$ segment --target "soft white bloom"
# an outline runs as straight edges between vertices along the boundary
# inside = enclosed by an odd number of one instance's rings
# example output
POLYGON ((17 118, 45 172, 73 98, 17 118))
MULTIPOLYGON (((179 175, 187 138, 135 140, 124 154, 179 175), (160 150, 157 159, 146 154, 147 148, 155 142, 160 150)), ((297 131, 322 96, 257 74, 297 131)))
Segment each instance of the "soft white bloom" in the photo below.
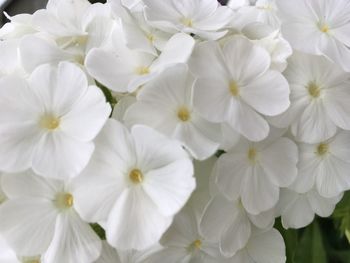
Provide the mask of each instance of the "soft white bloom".
POLYGON ((276 0, 280 13, 280 16, 283 22, 282 27, 282 35, 291 43, 292 47, 300 51, 312 54, 322 54, 341 66, 345 71, 350 71, 350 22, 349 18, 350 8, 350 2, 347 0, 317 0, 313 1, 305 0, 297 0, 293 1, 287 0, 276 0))
POLYGON ((240 8, 244 6, 249 6, 250 4, 249 0, 228 0, 227 5, 229 7, 235 10, 240 8))
POLYGON ((0 257, 0 263, 21 263, 17 257, 15 252, 7 243, 5 239, 1 236, 0 237, 0 252, 1 250, 0 257))
POLYGON ((26 14, 21 14, 14 16, 10 17, 9 15, 5 13, 6 16, 10 21, 0 28, 0 40, 15 39, 19 39, 24 36, 38 32, 35 28, 32 22, 33 18, 32 15, 26 14))
POLYGON ((136 102, 136 97, 132 95, 128 95, 120 98, 119 99, 113 110, 112 118, 119 121, 119 122, 123 122, 125 117, 125 115, 130 106, 136 102))
POLYGON ((292 190, 286 188, 281 190, 280 200, 276 208, 277 213, 281 215, 283 227, 287 229, 290 228, 301 228, 305 227, 310 224, 313 220, 316 214, 322 217, 326 217, 330 216, 333 212, 337 203, 339 202, 342 197, 342 193, 338 196, 331 198, 324 198, 318 194, 317 190, 313 189, 306 193, 302 194, 296 192, 292 190))
POLYGON ((190 34, 194 34, 204 39, 217 39, 225 35, 228 32, 221 30, 229 23, 232 18, 233 13, 231 9, 225 6, 221 6, 216 0, 165 0, 161 1, 155 0, 144 0, 145 6, 145 15, 147 20, 155 27, 171 33, 182 32, 190 34))
POLYGON ((252 228, 257 227, 263 229, 272 228, 274 222, 275 216, 274 210, 269 210, 258 215, 249 214, 242 205, 241 200, 237 200, 231 201, 219 193, 209 201, 201 218, 200 227, 200 231, 203 236, 214 241, 219 241, 220 249, 224 256, 231 257, 238 251, 246 246, 251 236, 252 228))
POLYGON ((258 22, 263 23, 271 27, 275 30, 279 30, 281 25, 281 22, 277 14, 277 11, 276 0, 259 0, 252 6, 244 6, 239 9, 238 10, 238 15, 244 20, 248 23, 258 22))
POLYGON ((251 23, 243 28, 242 33, 247 37, 254 43, 266 49, 269 53, 271 57, 271 69, 277 70, 281 72, 285 70, 287 66, 287 58, 291 56, 293 51, 290 45, 280 34, 279 30, 275 30, 271 27, 267 25, 260 23, 251 23))
POLYGON ((286 257, 285 246, 283 238, 279 232, 275 229, 264 231, 255 229, 248 243, 245 248, 239 251, 231 258, 227 259, 226 263, 282 263, 286 263, 286 257))
POLYGON ((0 80, 1 95, 0 100, 0 109, 1 113, 0 120, 0 169, 9 172, 23 171, 31 167, 37 174, 59 178, 76 176, 87 164, 94 149, 93 140, 103 126, 111 111, 110 106, 106 103, 102 92, 96 86, 88 86, 85 74, 76 66, 66 62, 58 64, 58 68, 44 65, 36 69, 31 75, 28 82, 16 77, 7 77, 0 80))
POLYGON ((199 222, 200 212, 194 203, 192 206, 188 205, 178 214, 176 216, 173 223, 163 236, 160 242, 164 248, 149 257, 144 263, 163 263, 166 258, 166 263, 192 263, 196 262, 209 263, 219 263, 224 262, 219 250, 218 244, 209 239, 203 237, 199 232, 199 222))
POLYGON ((93 49, 88 55, 86 59, 86 66, 89 73, 97 80, 112 90, 118 92, 133 92, 146 83, 161 73, 166 68, 174 65, 178 63, 185 63, 188 59, 192 52, 195 42, 193 38, 185 34, 181 33, 176 34, 169 40, 164 48, 162 53, 158 56, 141 51, 129 49, 126 45, 123 36, 121 27, 116 27, 113 34, 113 49, 93 49))
POLYGON ((199 78, 196 82, 194 90, 194 106, 198 111, 202 115, 210 121, 218 123, 224 122, 228 123, 231 127, 252 141, 259 141, 267 137, 269 132, 269 125, 262 115, 272 116, 277 115, 285 111, 289 106, 289 87, 285 78, 278 72, 269 69, 271 64, 271 58, 266 50, 250 42, 249 40, 242 37, 234 37, 221 48, 217 42, 206 42, 197 45, 190 61, 190 68, 199 78))
POLYGON ((112 13, 117 17, 121 18, 120 21, 122 28, 122 33, 125 39, 127 47, 131 49, 137 50, 152 54, 157 56, 157 50, 163 50, 167 42, 172 36, 173 34, 159 30, 149 25, 144 16, 144 12, 130 12, 122 5, 120 0, 110 0, 108 3, 110 4, 112 13))
POLYGON ((35 175, 29 171, 18 174, 13 174, 5 175, 2 179, 3 188, 8 198, 8 200, 0 206, 0 232, 19 255, 35 256, 42 255, 44 263, 55 263, 92 262, 99 257, 101 248, 101 242, 99 238, 88 224, 82 221, 75 209, 75 203, 74 190, 69 183, 51 179, 46 179, 40 176, 35 175))
POLYGON ((278 127, 287 127, 291 125, 292 134, 299 140, 310 143, 318 143, 335 135, 338 127, 346 130, 350 130, 350 109, 349 105, 350 99, 350 91, 349 87, 350 79, 350 74, 345 72, 335 64, 320 56, 309 55, 302 53, 295 52, 292 57, 288 60, 288 67, 284 74, 290 84, 291 92, 290 98, 291 102, 290 108, 284 113, 279 116, 271 118, 269 122, 278 127))
POLYGON ((119 249, 145 249, 158 242, 161 236, 170 225, 173 217, 182 207, 190 196, 195 187, 195 181, 193 177, 193 166, 187 154, 178 142, 169 139, 150 128, 143 126, 134 126, 130 133, 121 123, 110 119, 96 140, 96 149, 90 163, 82 174, 77 179, 77 207, 83 218, 91 222, 104 222, 108 242, 119 249))
POLYGON ((303 193, 310 191, 315 186, 321 196, 328 198, 337 196, 343 192, 350 189, 350 176, 349 172, 350 166, 350 133, 343 131, 331 139, 315 144, 309 144, 299 143, 299 161, 298 166, 299 174, 292 187, 298 192, 303 193))
POLYGON ((220 126, 217 124, 211 123, 201 117, 193 105, 193 89, 195 81, 188 69, 186 65, 177 65, 166 70, 156 78, 144 86, 137 95, 137 102, 130 106, 126 113, 125 118, 126 123, 130 125, 139 124, 143 124, 151 127, 174 139, 179 140, 189 151, 194 158, 199 159, 206 159, 215 153, 218 148, 221 135, 220 126))
POLYGON ((149 249, 143 251, 129 250, 117 250, 109 245, 106 241, 103 241, 102 246, 102 251, 99 259, 93 263, 144 263, 148 257, 149 255, 154 253, 160 249, 160 248, 159 244, 149 249))
POLYGON ((23 70, 19 59, 18 53, 18 49, 19 41, 16 39, 8 39, 10 40, 6 40, 0 41, 0 78, 4 76, 13 74, 17 75, 21 75, 23 74, 23 70))
POLYGON ((255 215, 273 208, 278 201, 280 187, 286 187, 292 184, 297 175, 297 168, 298 154, 297 147, 291 140, 281 137, 280 139, 272 136, 266 140, 259 143, 253 143, 243 139, 227 153, 221 155, 213 171, 218 187, 226 197, 232 200, 236 200, 240 197, 244 208, 250 213, 255 215))

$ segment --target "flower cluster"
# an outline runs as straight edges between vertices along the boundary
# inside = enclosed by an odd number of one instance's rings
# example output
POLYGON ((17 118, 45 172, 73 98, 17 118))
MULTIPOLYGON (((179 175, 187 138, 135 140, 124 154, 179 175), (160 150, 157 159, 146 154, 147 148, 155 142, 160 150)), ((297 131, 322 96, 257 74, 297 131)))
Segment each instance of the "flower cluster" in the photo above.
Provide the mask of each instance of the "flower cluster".
POLYGON ((108 0, 106 4, 91 4, 86 0, 49 0, 46 9, 39 10, 32 15, 22 14, 10 17, 10 21, 0 30, 0 262, 5 263, 250 263, 282 263, 286 261, 285 245, 282 236, 274 227, 275 218, 280 217, 284 228, 301 228, 311 223, 316 215, 323 217, 329 216, 350 186, 350 4, 347 0, 256 0, 232 0, 225 7, 215 0, 108 0))

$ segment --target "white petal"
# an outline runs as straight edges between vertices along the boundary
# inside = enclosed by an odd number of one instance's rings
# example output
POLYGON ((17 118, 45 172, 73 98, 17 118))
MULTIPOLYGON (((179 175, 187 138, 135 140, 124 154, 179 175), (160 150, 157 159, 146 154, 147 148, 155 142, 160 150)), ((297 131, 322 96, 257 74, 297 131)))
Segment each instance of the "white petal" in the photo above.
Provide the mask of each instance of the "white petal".
POLYGON ((251 168, 250 174, 246 174, 243 183, 241 193, 242 203, 245 209, 251 214, 255 215, 268 210, 274 207, 278 201, 279 197, 279 187, 275 186, 268 178, 264 172, 262 168, 256 165, 251 168), (250 194, 254 192, 254 195, 250 194))
POLYGON ((37 147, 33 157, 33 170, 40 175, 49 177, 50 178, 64 178, 77 176, 85 167, 90 159, 94 149, 93 143, 86 143, 75 140, 63 134, 59 131, 51 133, 48 133, 42 138, 37 147))
POLYGON ((335 135, 337 129, 335 124, 331 120, 330 116, 328 116, 324 106, 321 101, 314 101, 305 109, 300 118, 297 124, 292 126, 292 133, 300 140, 304 142, 311 143, 318 143, 322 141, 326 140, 335 135))
POLYGON ((195 188, 195 181, 193 177, 193 166, 191 161, 187 160, 179 160, 181 161, 174 162, 166 166, 149 172, 145 174, 145 178, 142 187, 145 192, 158 208, 160 213, 165 216, 171 216, 177 213, 187 201, 195 188))
POLYGON ((282 213, 282 223, 285 229, 292 228, 301 228, 306 226, 312 222, 314 218, 314 213, 311 207, 306 195, 293 192, 289 190, 285 190, 281 192, 281 199, 288 198, 286 205, 282 213), (285 195, 289 195, 286 198, 285 195))
POLYGON ((322 217, 329 217, 333 212, 335 208, 337 202, 341 199, 342 195, 332 198, 328 199, 321 196, 319 194, 316 190, 313 190, 306 194, 311 207, 316 214, 322 217))
POLYGON ((275 71, 268 71, 263 75, 255 79, 242 89, 242 96, 245 101, 256 110, 261 113, 268 116, 274 116, 282 113, 287 110, 290 104, 289 99, 289 86, 287 81, 279 72, 275 71))
POLYGON ((171 218, 163 217, 158 211, 158 209, 143 191, 140 187, 135 189, 127 189, 121 194, 111 212, 107 224, 107 240, 111 245, 120 249, 136 249, 140 250, 145 249, 158 242, 162 235, 169 226, 171 222, 171 218))
POLYGON ((333 88, 325 91, 325 99, 324 103, 325 107, 325 110, 327 114, 336 125, 341 128, 346 130, 350 130, 350 111, 348 106, 350 101, 350 94, 347 83, 341 87, 333 88))
POLYGON ((249 242, 247 248, 246 248, 249 254, 255 262, 264 263, 268 263, 272 262, 277 263, 284 263, 286 260, 285 250, 285 246, 283 238, 279 232, 275 229, 273 229, 268 231, 259 233, 254 235, 249 242))
POLYGON ((321 196, 328 198, 334 197, 342 193, 344 190, 349 189, 350 185, 350 177, 348 172, 350 168, 350 163, 345 162, 339 159, 334 156, 327 156, 319 167, 318 172, 316 179, 316 185, 319 192, 321 196))
POLYGON ((348 132, 343 131, 336 135, 336 136, 332 142, 330 144, 331 149, 331 153, 338 158, 348 163, 350 163, 350 133, 348 132))
POLYGON ((251 224, 245 212, 238 204, 236 208, 237 211, 233 220, 228 228, 224 231, 220 241, 220 248, 224 256, 229 257, 234 255, 238 251, 246 246, 250 237, 251 233, 251 224))
POLYGON ((251 141, 260 141, 264 139, 268 136, 270 128, 266 120, 249 106, 245 102, 236 100, 235 102, 231 104, 231 117, 226 122, 234 129, 251 141))
POLYGON ((200 221, 199 229, 201 233, 206 239, 214 241, 218 241, 221 236, 223 232, 229 225, 235 213, 232 203, 222 195, 218 195, 213 197, 207 205, 204 211, 200 221))
POLYGON ((290 185, 295 179, 297 175, 297 169, 296 165, 298 160, 298 150, 296 145, 290 140, 286 138, 280 138, 267 148, 262 151, 261 156, 261 164, 265 172, 269 177, 270 180, 276 185, 280 187, 286 187, 290 185))
POLYGON ((100 255, 102 247, 101 241, 89 224, 82 221, 75 211, 68 211, 70 212, 62 213, 58 216, 55 228, 55 233, 53 239, 44 256, 44 261, 55 263, 61 262, 72 263, 82 261, 82 262, 91 263, 95 261, 100 255))
POLYGON ((86 92, 80 100, 75 103, 74 108, 61 118, 62 123, 60 126, 63 132, 77 140, 82 141, 90 141, 95 138, 107 120, 111 112, 111 108, 109 104, 105 102, 105 98, 101 90, 100 90, 95 86, 90 86, 86 92))
POLYGON ((32 72, 35 68, 46 63, 55 64, 59 63, 60 61, 71 60, 73 59, 73 56, 57 47, 55 44, 48 40, 43 39, 33 35, 27 36, 22 39, 20 43, 19 48, 20 56, 23 68, 28 72, 32 72))
POLYGON ((226 197, 235 200, 238 198, 241 193, 242 182, 243 178, 248 174, 249 168, 246 155, 242 154, 223 154, 218 160, 214 168, 213 173, 216 178, 218 187, 223 193, 226 197))
POLYGON ((2 204, 0 208, 0 221, 1 219, 0 231, 6 238, 9 244, 15 249, 18 254, 23 255, 34 256, 39 255, 45 252, 53 237, 55 224, 57 215, 56 209, 52 201, 45 200, 37 198, 28 198, 24 199, 9 200, 2 204))
POLYGON ((186 34, 182 33, 178 33, 171 38, 169 40, 156 61, 152 64, 151 69, 156 71, 161 70, 167 67, 180 63, 186 63, 192 53, 195 44, 195 40, 190 36, 186 34))
MULTIPOLYGON (((161 168, 169 164, 178 160, 188 159, 188 155, 179 142, 169 139, 163 135, 152 129, 148 127, 139 125, 135 125, 132 129, 131 133, 135 141, 136 154, 138 159, 137 166, 145 172, 161 168)), ((189 172, 191 170, 186 170, 189 172)))
POLYGON ((224 45, 223 49, 223 53, 225 58, 226 64, 230 70, 231 76, 233 80, 241 84, 245 85, 259 76, 266 72, 270 66, 271 60, 269 55, 267 51, 260 47, 255 45, 248 40, 242 37, 234 37, 228 42, 224 45))
POLYGON ((321 43, 320 49, 322 53, 333 61, 341 66, 345 71, 349 72, 350 70, 350 62, 349 64, 350 56, 350 52, 348 47, 343 43, 336 39, 332 37, 324 37, 322 42, 321 43))
POLYGON ((23 197, 44 198, 49 200, 53 200, 56 194, 64 189, 64 184, 60 181, 52 180, 48 180, 34 174, 32 171, 28 170, 28 171, 21 173, 4 175, 1 181, 1 185, 6 194, 7 197, 11 199, 23 197))

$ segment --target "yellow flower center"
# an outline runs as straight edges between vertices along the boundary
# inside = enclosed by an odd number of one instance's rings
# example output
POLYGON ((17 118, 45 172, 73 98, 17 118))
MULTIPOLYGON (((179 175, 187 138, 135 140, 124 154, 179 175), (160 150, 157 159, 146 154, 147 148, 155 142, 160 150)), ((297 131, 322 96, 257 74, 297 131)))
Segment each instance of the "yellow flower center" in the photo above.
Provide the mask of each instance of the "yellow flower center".
POLYGON ((141 75, 146 75, 150 73, 150 71, 149 67, 145 67, 141 66, 143 67, 138 67, 136 70, 136 74, 141 75))
POLYGON ((317 151, 316 151, 319 156, 323 156, 327 154, 329 151, 329 144, 326 143, 322 143, 317 146, 317 151))
POLYGON ((240 91, 239 92, 239 87, 238 85, 235 81, 231 81, 229 87, 230 92, 232 95, 232 96, 236 97, 238 96, 240 91))
POLYGON ((181 23, 187 27, 192 27, 193 25, 193 20, 188 18, 182 18, 181 21, 181 23))
POLYGON ((131 181, 135 184, 143 183, 142 182, 144 177, 142 172, 138 169, 134 169, 129 173, 129 177, 131 181))
POLYGON ((185 107, 182 107, 178 110, 177 115, 178 117, 181 121, 186 122, 190 120, 191 116, 191 114, 189 110, 185 107))
POLYGON ((60 124, 60 118, 54 116, 50 114, 46 115, 44 115, 40 120, 40 126, 45 129, 52 131, 58 128, 60 124))
POLYGON ((321 32, 326 33, 328 33, 330 29, 328 25, 326 24, 321 24, 323 25, 319 25, 321 26, 319 27, 321 31, 321 32))
POLYGON ((254 163, 256 162, 257 154, 257 150, 255 148, 251 148, 248 150, 248 154, 247 155, 250 162, 254 163))
POLYGON ((192 244, 192 247, 196 249, 201 249, 202 245, 202 241, 199 239, 195 240, 192 244))
POLYGON ((321 91, 320 87, 315 83, 314 82, 310 82, 307 87, 309 94, 312 98, 316 98, 320 97, 321 91))
POLYGON ((146 34, 148 35, 146 36, 148 40, 152 43, 155 41, 155 36, 153 34, 149 33, 150 34, 146 34))
POLYGON ((57 206, 62 209, 67 209, 71 208, 74 204, 74 198, 72 194, 68 193, 60 193, 56 196, 56 200, 55 201, 57 206))
POLYGON ((22 257, 20 261, 24 263, 41 263, 40 256, 37 256, 33 257, 22 257))

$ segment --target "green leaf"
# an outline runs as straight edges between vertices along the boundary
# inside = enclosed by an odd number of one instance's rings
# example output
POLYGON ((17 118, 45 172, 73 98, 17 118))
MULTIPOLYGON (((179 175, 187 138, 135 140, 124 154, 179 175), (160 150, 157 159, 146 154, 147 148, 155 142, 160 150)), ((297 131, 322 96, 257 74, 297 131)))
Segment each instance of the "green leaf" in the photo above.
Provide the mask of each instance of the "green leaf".
POLYGON ((98 224, 97 223, 94 223, 90 224, 90 225, 94 231, 101 239, 102 240, 106 240, 105 230, 98 224))
POLYGON ((332 216, 335 221, 335 222, 339 227, 340 233, 341 231, 341 236, 345 235, 350 244, 350 191, 346 192, 342 200, 338 204, 332 216))
POLYGON ((295 258, 294 262, 299 263, 327 263, 327 257, 319 225, 316 219, 313 224, 306 228, 302 234, 301 238, 296 251, 295 258))
POLYGON ((298 243, 298 234, 297 230, 293 229, 287 229, 289 230, 284 229, 281 223, 281 221, 280 219, 276 219, 275 228, 278 229, 282 236, 283 236, 286 247, 286 255, 287 259, 286 263, 299 263, 294 260, 297 247, 298 243))

